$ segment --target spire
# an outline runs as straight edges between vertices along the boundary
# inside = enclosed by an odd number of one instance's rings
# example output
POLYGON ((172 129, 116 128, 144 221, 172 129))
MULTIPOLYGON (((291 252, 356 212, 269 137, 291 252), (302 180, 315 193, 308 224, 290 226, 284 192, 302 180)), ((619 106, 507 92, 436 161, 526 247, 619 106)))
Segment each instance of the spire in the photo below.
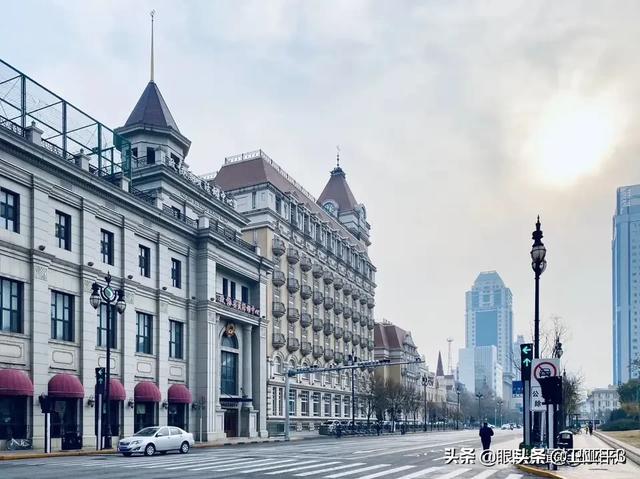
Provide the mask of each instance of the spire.
POLYGON ((338 211, 349 211, 354 209, 358 204, 346 180, 346 176, 343 169, 340 166, 340 149, 337 145, 336 166, 331 172, 329 180, 317 201, 321 206, 331 199, 338 207, 338 211))
POLYGON ((443 377, 444 375, 444 371, 442 361, 441 353, 439 350, 438 356, 436 372, 436 376, 439 377, 443 377))
POLYGON ((151 10, 150 14, 151 20, 151 40, 150 71, 150 82, 154 82, 154 22, 155 10, 151 10))
POLYGON ((336 168, 340 168, 340 148, 338 144, 336 147, 337 151, 336 158, 336 168))

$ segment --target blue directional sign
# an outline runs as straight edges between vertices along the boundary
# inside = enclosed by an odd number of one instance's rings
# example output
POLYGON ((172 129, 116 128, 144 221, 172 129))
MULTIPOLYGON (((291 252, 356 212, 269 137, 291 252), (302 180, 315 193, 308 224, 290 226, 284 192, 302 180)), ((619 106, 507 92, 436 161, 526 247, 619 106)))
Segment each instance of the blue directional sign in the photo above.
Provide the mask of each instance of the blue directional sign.
POLYGON ((517 397, 523 397, 524 387, 523 381, 515 380, 512 383, 512 397, 516 398, 517 397))

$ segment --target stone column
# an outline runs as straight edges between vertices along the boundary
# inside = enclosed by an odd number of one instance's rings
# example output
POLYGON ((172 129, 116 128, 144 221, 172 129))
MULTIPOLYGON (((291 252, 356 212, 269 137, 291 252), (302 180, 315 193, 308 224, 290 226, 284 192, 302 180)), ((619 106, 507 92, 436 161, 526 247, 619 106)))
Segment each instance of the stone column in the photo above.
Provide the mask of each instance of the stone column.
MULTIPOLYGON (((242 340, 242 355, 243 353, 242 364, 243 390, 245 395, 250 398, 253 398, 252 387, 253 378, 252 375, 252 325, 248 324, 242 324, 242 331, 243 335, 242 340)), ((247 403, 247 406, 251 407, 251 403, 247 403)))

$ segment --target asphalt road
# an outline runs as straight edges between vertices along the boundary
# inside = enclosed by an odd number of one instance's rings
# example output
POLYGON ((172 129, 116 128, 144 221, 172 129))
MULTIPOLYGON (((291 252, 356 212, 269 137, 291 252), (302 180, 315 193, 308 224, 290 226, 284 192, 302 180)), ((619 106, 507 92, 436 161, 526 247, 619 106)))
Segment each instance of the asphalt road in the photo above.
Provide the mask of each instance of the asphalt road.
MULTIPOLYGON (((382 478, 395 479, 417 479, 423 477, 430 479, 520 479, 532 477, 510 466, 487 467, 481 464, 458 465, 445 463, 444 448, 480 447, 476 430, 432 433, 373 437, 351 437, 318 439, 280 443, 251 444, 213 448, 194 449, 187 455, 169 453, 148 458, 137 456, 126 458, 119 455, 70 457, 8 461, 0 464, 0 478, 5 479, 106 478, 110 479, 131 478, 235 478, 242 477, 267 479, 271 477, 283 478, 366 479, 382 478)), ((510 431, 496 431, 493 448, 511 447, 518 434, 510 431)))

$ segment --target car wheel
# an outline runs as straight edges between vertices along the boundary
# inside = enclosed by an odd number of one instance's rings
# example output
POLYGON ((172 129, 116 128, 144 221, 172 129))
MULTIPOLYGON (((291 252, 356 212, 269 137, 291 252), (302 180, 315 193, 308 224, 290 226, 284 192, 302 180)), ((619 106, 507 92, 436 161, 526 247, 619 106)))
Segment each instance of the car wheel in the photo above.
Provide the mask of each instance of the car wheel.
POLYGON ((152 456, 155 454, 156 450, 155 446, 153 444, 149 444, 145 447, 144 452, 144 454, 147 456, 152 456))
POLYGON ((124 455, 122 456, 129 457, 133 454, 130 452, 123 452, 122 454, 124 455))
POLYGON ((185 454, 189 452, 190 448, 190 446, 188 442, 186 441, 181 444, 180 450, 179 450, 181 454, 185 454))

